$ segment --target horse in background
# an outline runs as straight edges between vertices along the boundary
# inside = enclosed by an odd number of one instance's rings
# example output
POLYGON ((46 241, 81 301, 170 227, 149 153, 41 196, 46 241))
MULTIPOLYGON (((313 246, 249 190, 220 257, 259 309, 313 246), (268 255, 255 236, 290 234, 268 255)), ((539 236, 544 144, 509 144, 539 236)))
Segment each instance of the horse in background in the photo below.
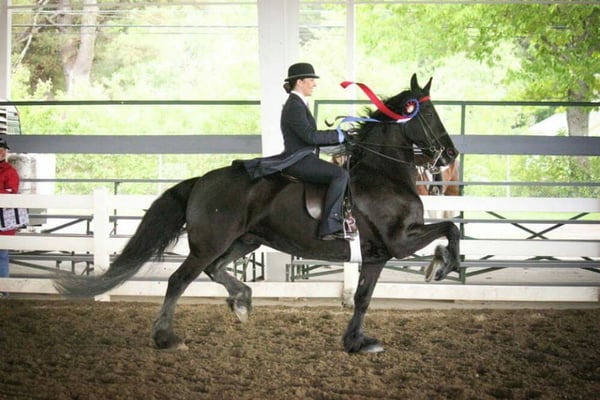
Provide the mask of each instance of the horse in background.
MULTIPOLYGON (((420 196, 461 196, 460 187, 456 184, 446 184, 442 182, 458 182, 460 179, 460 159, 456 159, 447 166, 439 168, 437 172, 433 172, 425 166, 417 166, 417 191, 420 196), (424 184, 418 182, 428 182, 424 184)), ((446 210, 427 210, 429 217, 436 219, 450 219, 458 215, 458 211, 446 210)))

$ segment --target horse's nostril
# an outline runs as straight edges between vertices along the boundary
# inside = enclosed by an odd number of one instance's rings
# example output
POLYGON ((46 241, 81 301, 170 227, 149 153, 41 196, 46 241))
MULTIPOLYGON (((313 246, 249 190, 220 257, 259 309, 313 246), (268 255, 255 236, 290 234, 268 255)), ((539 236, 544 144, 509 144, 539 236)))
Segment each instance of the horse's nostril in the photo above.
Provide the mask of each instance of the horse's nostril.
POLYGON ((448 148, 446 151, 447 156, 452 157, 450 158, 455 158, 458 154, 457 150, 453 148, 448 148))

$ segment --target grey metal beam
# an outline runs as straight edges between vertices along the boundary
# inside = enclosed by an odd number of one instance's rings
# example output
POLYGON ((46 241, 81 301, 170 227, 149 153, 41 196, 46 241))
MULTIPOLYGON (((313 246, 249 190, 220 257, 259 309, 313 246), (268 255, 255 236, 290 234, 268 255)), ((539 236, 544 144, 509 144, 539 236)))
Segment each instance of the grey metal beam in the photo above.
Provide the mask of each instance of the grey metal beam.
MULTIPOLYGON (((261 135, 174 135, 162 136, 140 135, 130 136, 114 135, 11 135, 8 140, 12 152, 23 153, 117 154, 261 154, 261 135)), ((534 136, 494 135, 459 135, 452 137, 457 149, 464 154, 535 155, 600 156, 600 137, 556 137, 534 136)))
POLYGON ((89 135, 12 135, 7 138, 12 153, 48 153, 59 154, 63 153, 80 154, 229 154, 254 154, 261 153, 261 135, 177 135, 161 136, 139 135, 133 136, 89 135))
POLYGON ((504 135, 463 135, 452 137, 454 143, 458 150, 465 154, 490 154, 513 155, 551 155, 574 156, 600 156, 600 137, 567 137, 545 136, 526 136, 504 135))

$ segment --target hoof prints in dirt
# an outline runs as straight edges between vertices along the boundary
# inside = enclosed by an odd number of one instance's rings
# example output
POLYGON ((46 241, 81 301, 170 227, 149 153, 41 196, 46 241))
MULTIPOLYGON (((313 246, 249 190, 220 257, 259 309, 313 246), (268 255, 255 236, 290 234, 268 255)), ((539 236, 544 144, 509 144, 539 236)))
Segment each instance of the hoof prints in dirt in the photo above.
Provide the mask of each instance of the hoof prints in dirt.
POLYGON ((6 300, 0 306, 0 398, 67 399, 209 399, 213 398, 264 399, 417 399, 444 398, 511 399, 594 398, 600 391, 600 348, 596 343, 600 333, 600 310, 371 310, 366 319, 367 328, 383 342, 385 353, 350 355, 343 351, 341 340, 350 312, 328 307, 256 307, 247 324, 239 324, 226 305, 179 305, 175 329, 185 340, 188 351, 161 351, 153 347, 149 332, 159 307, 154 304, 6 300))

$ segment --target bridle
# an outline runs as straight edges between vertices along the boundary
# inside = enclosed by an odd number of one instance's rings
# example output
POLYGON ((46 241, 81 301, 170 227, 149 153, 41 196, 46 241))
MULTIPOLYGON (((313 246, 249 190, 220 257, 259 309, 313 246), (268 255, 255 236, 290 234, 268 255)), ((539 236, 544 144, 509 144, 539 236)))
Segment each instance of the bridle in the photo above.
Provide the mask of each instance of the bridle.
MULTIPOLYGON (((403 115, 395 112, 388 108, 374 93, 367 85, 357 82, 343 81, 341 85, 344 89, 352 84, 359 86, 379 111, 393 120, 391 121, 384 121, 373 118, 368 118, 347 116, 341 119, 337 127, 338 132, 341 133, 341 125, 345 123, 362 122, 366 122, 390 124, 400 124, 405 130, 405 124, 416 117, 421 126, 426 138, 427 144, 427 150, 433 154, 430 161, 424 166, 432 172, 437 172, 436 164, 444 152, 445 148, 440 142, 439 138, 433 135, 433 131, 426 121, 420 113, 420 105, 430 100, 430 96, 424 96, 418 99, 410 99, 405 102, 407 114, 403 115)), ((414 162, 408 162, 373 149, 373 147, 405 149, 419 150, 422 152, 424 149, 414 145, 408 146, 403 146, 380 144, 376 144, 354 140, 350 134, 348 138, 349 144, 371 153, 389 160, 410 166, 415 166, 414 162)))

